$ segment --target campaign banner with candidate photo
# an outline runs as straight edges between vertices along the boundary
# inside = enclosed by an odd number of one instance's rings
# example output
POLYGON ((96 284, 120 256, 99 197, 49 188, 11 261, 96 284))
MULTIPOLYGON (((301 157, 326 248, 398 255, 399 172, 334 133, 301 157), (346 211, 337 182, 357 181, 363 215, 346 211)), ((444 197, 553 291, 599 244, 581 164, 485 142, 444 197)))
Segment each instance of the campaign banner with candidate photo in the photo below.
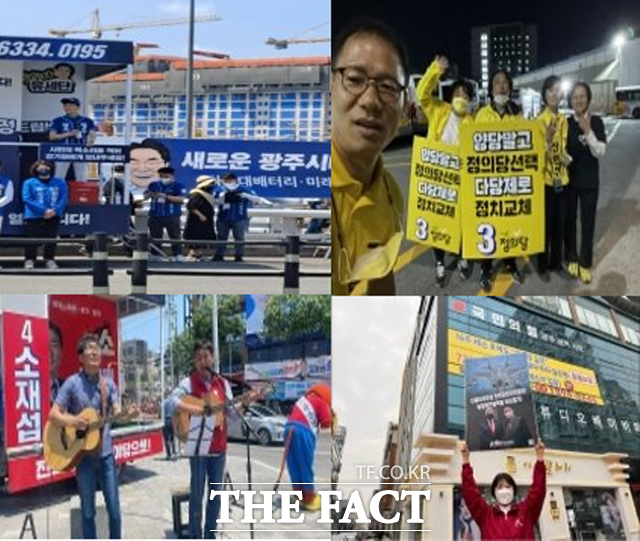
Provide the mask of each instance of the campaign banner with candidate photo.
POLYGON ((460 128, 460 137, 462 161, 462 189, 461 212, 464 217, 462 225, 463 245, 463 258, 469 259, 517 257, 544 252, 544 143, 538 120, 521 120, 496 123, 479 123, 463 124, 460 128))
POLYGON ((471 451, 501 449, 533 446, 537 437, 537 429, 529 379, 529 368, 527 354, 504 355, 482 358, 467 358, 465 364, 466 416, 466 440, 471 451))
POLYGON ((429 141, 422 137, 415 137, 413 145, 410 183, 408 199, 407 239, 455 253, 459 253, 461 240, 460 223, 460 159, 458 150, 455 146, 429 141))

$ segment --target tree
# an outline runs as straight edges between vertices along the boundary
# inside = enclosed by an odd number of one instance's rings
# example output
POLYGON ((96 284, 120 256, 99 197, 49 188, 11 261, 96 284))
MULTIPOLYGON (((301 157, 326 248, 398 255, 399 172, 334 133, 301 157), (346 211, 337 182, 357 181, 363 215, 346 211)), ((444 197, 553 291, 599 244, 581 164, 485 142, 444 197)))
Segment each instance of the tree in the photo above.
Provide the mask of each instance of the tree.
POLYGON ((264 321, 265 335, 271 339, 289 341, 299 338, 303 338, 317 332, 322 332, 327 339, 331 333, 331 297, 327 295, 273 295, 268 301, 265 308, 264 321))
MULTIPOLYGON (((192 371, 193 367, 193 348, 196 342, 211 342, 213 330, 212 319, 212 311, 213 301, 211 296, 207 296, 198 306, 193 313, 192 325, 184 330, 168 347, 173 349, 173 354, 175 373, 178 379, 192 371)), ((239 295, 218 295, 218 326, 219 344, 221 355, 226 360, 228 353, 227 338, 231 337, 235 341, 232 350, 233 363, 242 362, 240 343, 244 332, 244 310, 243 297, 239 295)), ((165 354, 165 359, 169 359, 169 350, 165 354)))

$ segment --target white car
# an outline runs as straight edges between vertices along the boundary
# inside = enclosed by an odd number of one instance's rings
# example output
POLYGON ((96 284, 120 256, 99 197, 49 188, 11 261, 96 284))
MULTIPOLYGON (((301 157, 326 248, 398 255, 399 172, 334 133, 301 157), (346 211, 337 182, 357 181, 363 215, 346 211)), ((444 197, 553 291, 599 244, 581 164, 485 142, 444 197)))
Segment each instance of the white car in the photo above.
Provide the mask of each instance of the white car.
MULTIPOLYGON (((277 415, 274 411, 265 406, 257 404, 252 404, 245 412, 244 417, 256 434, 258 443, 265 446, 274 443, 284 443, 284 428, 288 418, 281 415, 277 415)), ((241 420, 235 417, 230 417, 228 425, 228 439, 245 440, 245 427, 241 420)), ((256 441, 256 437, 251 433, 250 438, 251 441, 256 441)))

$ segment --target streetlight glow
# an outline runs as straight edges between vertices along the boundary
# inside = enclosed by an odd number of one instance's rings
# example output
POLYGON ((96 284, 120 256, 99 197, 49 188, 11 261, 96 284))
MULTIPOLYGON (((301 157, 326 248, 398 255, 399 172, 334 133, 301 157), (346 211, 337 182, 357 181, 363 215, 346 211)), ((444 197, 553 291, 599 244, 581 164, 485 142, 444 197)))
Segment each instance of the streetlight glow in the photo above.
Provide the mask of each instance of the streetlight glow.
POLYGON ((613 42, 614 47, 618 48, 618 49, 622 47, 626 42, 626 37, 624 33, 620 32, 614 37, 613 42))

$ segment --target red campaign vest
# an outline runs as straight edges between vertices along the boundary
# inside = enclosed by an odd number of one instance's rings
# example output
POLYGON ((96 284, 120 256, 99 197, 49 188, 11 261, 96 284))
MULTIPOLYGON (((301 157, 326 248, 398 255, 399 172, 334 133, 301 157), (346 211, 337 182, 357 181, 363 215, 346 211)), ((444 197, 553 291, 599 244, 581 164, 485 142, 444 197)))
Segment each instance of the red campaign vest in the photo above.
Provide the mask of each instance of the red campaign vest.
MULTIPOLYGON (((216 395, 222 404, 226 395, 225 380, 220 376, 215 376, 207 383, 197 372, 193 372, 190 377, 192 395, 198 398, 201 398, 212 390, 216 395)), ((225 453, 227 449, 227 422, 225 413, 224 421, 221 426, 215 429, 212 441, 209 449, 209 453, 225 453)))

